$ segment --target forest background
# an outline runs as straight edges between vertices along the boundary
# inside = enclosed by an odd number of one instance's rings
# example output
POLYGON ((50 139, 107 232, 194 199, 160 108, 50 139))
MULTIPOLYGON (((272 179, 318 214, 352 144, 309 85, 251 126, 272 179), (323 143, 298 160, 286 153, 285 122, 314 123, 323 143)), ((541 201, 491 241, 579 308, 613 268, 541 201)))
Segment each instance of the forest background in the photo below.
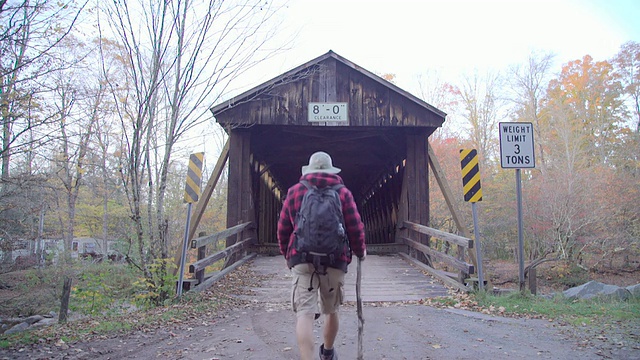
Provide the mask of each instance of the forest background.
MULTIPOLYGON (((239 92, 238 82, 248 70, 289 51, 296 34, 282 41, 283 4, 260 1, 85 2, 81 1, 0 1, 0 111, 2 126, 0 193, 0 247, 6 261, 25 239, 64 239, 68 251, 74 238, 86 236, 115 241, 128 264, 140 274, 151 303, 161 303, 174 294, 173 264, 182 242, 186 215, 183 197, 187 163, 195 141, 213 164, 227 138, 207 109, 239 92)), ((471 220, 470 207, 462 201, 459 149, 478 149, 484 198, 478 209, 485 259, 515 260, 517 244, 515 171, 500 168, 498 126, 501 121, 532 122, 535 133, 536 169, 523 170, 525 258, 530 261, 556 258, 583 269, 613 269, 617 271, 639 271, 640 257, 640 42, 628 41, 609 59, 594 59, 589 55, 558 65, 552 53, 534 50, 524 62, 492 71, 466 73, 452 81, 427 68, 416 80, 420 86, 415 95, 449 114, 446 123, 429 138, 460 208, 471 220)), ((226 228, 226 177, 222 176, 198 228, 211 234, 226 228)), ((450 232, 457 232, 436 182, 431 184, 431 226, 450 232)), ((394 83, 393 63, 379 76, 394 83)), ((202 178, 207 179, 212 168, 205 166, 202 178)))

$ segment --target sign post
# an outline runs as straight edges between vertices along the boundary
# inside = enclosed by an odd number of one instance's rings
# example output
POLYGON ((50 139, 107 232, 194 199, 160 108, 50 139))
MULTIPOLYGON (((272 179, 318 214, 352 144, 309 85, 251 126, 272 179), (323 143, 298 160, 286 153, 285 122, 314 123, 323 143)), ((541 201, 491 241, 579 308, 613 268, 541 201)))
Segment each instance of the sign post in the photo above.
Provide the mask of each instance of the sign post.
POLYGON ((523 168, 535 168, 535 164, 533 134, 533 127, 532 123, 522 122, 499 122, 501 166, 503 168, 512 168, 516 169, 516 183, 517 205, 518 229, 518 249, 519 271, 519 285, 520 291, 524 291, 525 287, 524 270, 524 256, 523 233, 521 181, 521 175, 520 170, 523 168))
POLYGON ((187 203, 187 213, 184 238, 180 262, 179 277, 177 292, 178 297, 181 297, 183 288, 184 273, 186 258, 186 254, 188 246, 190 224, 191 218, 191 212, 192 204, 198 201, 200 191, 204 153, 202 152, 190 154, 190 159, 188 168, 184 198, 184 202, 187 203))
POLYGON ((472 211, 474 226, 474 245, 476 249, 478 280, 478 285, 480 290, 484 290, 484 277, 482 263, 482 259, 481 244, 478 223, 476 203, 482 200, 482 190, 480 180, 479 165, 477 151, 476 149, 466 150, 461 148, 460 152, 461 166, 463 181, 464 200, 472 203, 472 211))

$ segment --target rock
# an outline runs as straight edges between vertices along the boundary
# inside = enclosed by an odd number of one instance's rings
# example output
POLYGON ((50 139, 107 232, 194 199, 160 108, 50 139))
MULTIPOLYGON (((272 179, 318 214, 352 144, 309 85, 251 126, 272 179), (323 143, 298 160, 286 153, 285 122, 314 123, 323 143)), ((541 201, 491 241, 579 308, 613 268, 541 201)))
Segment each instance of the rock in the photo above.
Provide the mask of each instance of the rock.
POLYGON ((41 327, 55 324, 59 321, 57 319, 51 318, 46 318, 32 325, 32 327, 41 327))
POLYGON ((4 334, 10 334, 20 332, 25 330, 29 328, 30 326, 31 325, 26 322, 22 322, 12 327, 6 331, 5 332, 4 334))
POLYGON ((626 288, 630 293, 632 297, 636 298, 640 298, 640 284, 636 284, 636 285, 627 286, 626 288))
POLYGON ((34 315, 24 318, 10 318, 2 319, 2 322, 0 326, 0 332, 6 334, 10 334, 26 330, 32 326, 41 326, 50 324, 56 320, 50 318, 46 318, 41 315, 34 315))
POLYGON ((559 295, 560 294, 553 292, 555 293, 543 294, 537 295, 540 297, 545 299, 550 300, 554 299, 555 297, 559 295))
POLYGON ((24 322, 24 318, 17 317, 15 318, 7 318, 2 320, 2 323, 12 326, 19 323, 24 322))
POLYGON ((629 290, 613 285, 609 285, 595 281, 590 281, 582 285, 563 291, 564 296, 569 299, 590 299, 595 297, 599 297, 623 300, 629 299, 631 295, 629 290))
POLYGON ((32 325, 44 319, 44 317, 40 315, 34 315, 29 317, 24 320, 26 322, 30 325, 32 325))

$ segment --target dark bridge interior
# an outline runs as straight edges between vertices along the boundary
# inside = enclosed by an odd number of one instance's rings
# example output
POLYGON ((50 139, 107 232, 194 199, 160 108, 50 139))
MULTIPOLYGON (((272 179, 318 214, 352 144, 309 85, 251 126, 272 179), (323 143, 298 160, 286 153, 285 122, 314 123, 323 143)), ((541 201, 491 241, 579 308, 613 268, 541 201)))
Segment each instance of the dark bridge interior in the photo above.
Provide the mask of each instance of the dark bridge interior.
POLYGON ((325 151, 331 155, 334 165, 342 169, 340 175, 354 194, 357 201, 362 203, 368 194, 373 193, 375 183, 396 172, 398 167, 406 157, 406 133, 413 130, 404 128, 389 129, 381 132, 379 128, 317 127, 291 126, 259 126, 252 129, 251 142, 255 160, 265 164, 277 184, 284 190, 298 181, 301 175, 301 166, 308 164, 309 156, 316 151, 325 151))

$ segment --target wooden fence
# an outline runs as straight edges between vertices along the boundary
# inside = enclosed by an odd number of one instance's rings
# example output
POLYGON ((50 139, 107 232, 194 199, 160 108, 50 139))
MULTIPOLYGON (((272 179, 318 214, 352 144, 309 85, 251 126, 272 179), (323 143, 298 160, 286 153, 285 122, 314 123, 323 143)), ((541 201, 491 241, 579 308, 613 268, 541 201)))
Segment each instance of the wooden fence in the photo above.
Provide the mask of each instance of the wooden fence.
MULTIPOLYGON (((255 231, 245 231, 254 229, 254 224, 249 221, 211 235, 201 236, 191 241, 191 249, 198 249, 198 260, 189 266, 189 274, 195 274, 194 285, 190 290, 199 291, 205 290, 233 270, 255 257, 256 253, 247 254, 247 250, 256 243, 255 231), (205 257, 207 245, 215 244, 236 235, 236 240, 234 244, 205 257), (226 259, 227 263, 224 269, 205 279, 205 268, 222 259, 226 259), (239 258, 234 255, 242 252, 242 258, 230 264, 228 259, 239 258), (252 235, 243 238, 242 236, 247 233, 252 235)), ((450 255, 412 239, 409 235, 399 237, 396 244, 404 245, 423 254, 427 259, 439 261, 454 269, 458 270, 458 274, 436 269, 430 264, 426 264, 400 251, 400 255, 421 269, 440 279, 448 285, 464 291, 472 290, 467 284, 471 280, 470 275, 474 273, 474 265, 466 262, 464 258, 465 253, 473 248, 473 240, 468 238, 448 233, 422 225, 404 220, 402 228, 421 234, 427 235, 444 241, 451 245, 456 245, 458 250, 456 257, 450 255)))
POLYGON ((473 248, 473 240, 468 238, 445 232, 422 225, 407 221, 403 221, 404 228, 445 241, 451 245, 457 245, 458 251, 457 257, 446 254, 426 245, 404 236, 400 237, 398 241, 421 253, 429 259, 435 259, 444 263, 460 271, 455 277, 450 273, 436 269, 428 264, 425 264, 405 254, 399 254, 417 266, 443 281, 449 285, 464 291, 470 291, 470 289, 465 283, 474 272, 474 265, 466 262, 464 259, 464 255, 467 250, 473 248), (457 280, 453 279, 457 276, 457 280))
POLYGON ((256 253, 247 254, 246 251, 256 240, 253 235, 243 239, 242 237, 246 230, 250 230, 254 228, 253 222, 247 222, 224 230, 212 235, 198 237, 191 241, 191 249, 198 249, 198 260, 189 266, 189 274, 195 274, 196 286, 191 290, 200 291, 205 290, 227 274, 256 256, 256 253), (236 236, 236 240, 234 244, 220 251, 205 257, 206 251, 206 246, 210 244, 215 244, 234 235, 236 236), (226 267, 212 276, 205 279, 205 271, 206 267, 222 259, 227 259, 226 267), (232 259, 236 253, 241 253, 244 255, 239 260, 229 264, 229 259, 232 259))

